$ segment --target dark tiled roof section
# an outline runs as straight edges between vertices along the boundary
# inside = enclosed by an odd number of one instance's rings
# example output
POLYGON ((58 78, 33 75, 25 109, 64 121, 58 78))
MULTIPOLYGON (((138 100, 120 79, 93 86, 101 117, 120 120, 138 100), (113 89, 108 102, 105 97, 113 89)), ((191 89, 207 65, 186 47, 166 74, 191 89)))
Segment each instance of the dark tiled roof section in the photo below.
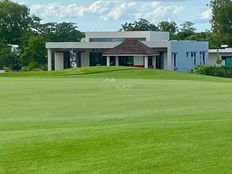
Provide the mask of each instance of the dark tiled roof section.
POLYGON ((159 53, 154 50, 146 45, 142 43, 142 42, 137 39, 133 39, 129 38, 131 39, 125 39, 125 41, 117 46, 109 50, 104 53, 105 56, 110 55, 120 56, 121 55, 144 55, 148 56, 159 55, 159 53))

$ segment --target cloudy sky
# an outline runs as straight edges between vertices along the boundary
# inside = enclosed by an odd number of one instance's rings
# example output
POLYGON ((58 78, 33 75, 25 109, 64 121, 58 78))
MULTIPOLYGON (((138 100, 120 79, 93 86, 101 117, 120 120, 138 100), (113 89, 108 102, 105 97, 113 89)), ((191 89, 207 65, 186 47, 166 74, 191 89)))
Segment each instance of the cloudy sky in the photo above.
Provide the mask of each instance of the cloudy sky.
POLYGON ((211 17, 211 10, 207 5, 210 0, 55 0, 14 0, 14 1, 25 4, 31 9, 31 13, 36 15, 43 19, 43 22, 49 22, 51 21, 60 22, 64 21, 77 23, 81 31, 112 31, 119 30, 121 25, 126 22, 131 22, 139 18, 144 18, 156 23, 160 21, 167 20, 171 20, 175 21, 179 24, 185 21, 191 21, 195 23, 198 31, 203 31, 210 28, 209 21, 211 17))

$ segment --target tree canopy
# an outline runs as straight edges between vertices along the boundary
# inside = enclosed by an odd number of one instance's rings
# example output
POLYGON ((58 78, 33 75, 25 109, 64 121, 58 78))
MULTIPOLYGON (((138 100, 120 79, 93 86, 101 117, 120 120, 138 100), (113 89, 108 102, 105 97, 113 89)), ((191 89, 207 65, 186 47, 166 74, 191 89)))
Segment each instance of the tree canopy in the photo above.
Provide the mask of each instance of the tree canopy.
POLYGON ((132 23, 127 23, 127 22, 124 24, 123 24, 121 29, 119 30, 124 31, 157 31, 159 30, 157 26, 156 25, 149 22, 148 20, 140 18, 139 20, 135 21, 132 23))
POLYGON ((161 32, 162 31, 170 32, 171 35, 173 35, 178 31, 178 27, 176 23, 173 21, 168 22, 170 21, 163 21, 158 24, 158 28, 161 32))
POLYGON ((38 16, 30 15, 30 9, 24 5, 19 4, 8 0, 0 0, 0 41, 1 45, 0 50, 0 68, 3 68, 4 66, 11 67, 15 67, 15 61, 17 58, 17 66, 28 66, 33 64, 34 67, 39 68, 44 67, 47 63, 46 56, 45 41, 64 42, 71 42, 80 41, 83 36, 83 33, 79 31, 77 25, 74 23, 69 23, 65 22, 59 23, 49 23, 41 24, 41 20, 38 16), (6 45, 13 44, 20 45, 22 51, 20 57, 11 52, 9 47, 6 45))
POLYGON ((0 37, 1 39, 5 39, 8 43, 14 44, 18 44, 22 35, 29 31, 33 22, 33 18, 30 15, 30 11, 25 5, 21 5, 17 3, 12 2, 8 0, 1 0, 0 3, 0 37))
POLYGON ((217 34, 219 45, 222 44, 226 44, 230 46, 232 46, 232 1, 230 0, 220 0, 220 4, 218 0, 215 0, 211 2, 212 10, 212 26, 213 32, 217 34))

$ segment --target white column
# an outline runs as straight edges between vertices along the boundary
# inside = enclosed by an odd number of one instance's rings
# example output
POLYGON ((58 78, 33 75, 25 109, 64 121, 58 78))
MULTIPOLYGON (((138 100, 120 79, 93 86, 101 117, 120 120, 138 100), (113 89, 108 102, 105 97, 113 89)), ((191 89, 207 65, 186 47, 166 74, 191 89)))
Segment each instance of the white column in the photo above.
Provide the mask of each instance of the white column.
POLYGON ((167 50, 167 66, 168 70, 173 70, 172 65, 172 59, 171 48, 171 44, 170 44, 167 50))
POLYGON ((55 52, 55 71, 59 71, 64 69, 64 53, 62 52, 55 52))
POLYGON ((110 66, 110 56, 107 56, 107 66, 110 66))
POLYGON ((153 64, 155 70, 156 68, 156 56, 153 56, 153 64))
POLYGON ((52 71, 52 50, 50 49, 46 50, 48 51, 48 71, 52 71))
POLYGON ((116 65, 117 66, 119 66, 119 57, 117 55, 115 59, 116 65))
POLYGON ((81 67, 89 67, 90 65, 90 55, 89 51, 84 51, 86 52, 81 52, 81 67))
POLYGON ((145 56, 144 59, 144 68, 148 68, 148 56, 145 56))

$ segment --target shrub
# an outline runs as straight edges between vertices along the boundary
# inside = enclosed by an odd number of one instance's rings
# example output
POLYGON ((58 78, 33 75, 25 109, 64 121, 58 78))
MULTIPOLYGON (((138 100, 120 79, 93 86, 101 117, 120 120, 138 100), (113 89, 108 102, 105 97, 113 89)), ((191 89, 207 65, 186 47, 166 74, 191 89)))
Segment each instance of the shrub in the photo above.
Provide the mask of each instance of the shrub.
POLYGON ((35 68, 30 71, 42 71, 42 69, 36 68, 35 68))
POLYGON ((3 70, 6 72, 10 72, 12 70, 8 67, 3 67, 3 70))
POLYGON ((21 71, 30 71, 30 68, 27 66, 25 66, 21 68, 21 71))
POLYGON ((41 67, 42 71, 48 71, 48 65, 46 64, 42 66, 41 67))
POLYGON ((37 63, 36 62, 32 62, 28 65, 29 69, 29 70, 33 70, 33 69, 37 68, 37 63))
POLYGON ((232 78, 232 67, 224 67, 208 66, 200 66, 196 67, 196 73, 205 75, 216 76, 221 77, 232 78))

